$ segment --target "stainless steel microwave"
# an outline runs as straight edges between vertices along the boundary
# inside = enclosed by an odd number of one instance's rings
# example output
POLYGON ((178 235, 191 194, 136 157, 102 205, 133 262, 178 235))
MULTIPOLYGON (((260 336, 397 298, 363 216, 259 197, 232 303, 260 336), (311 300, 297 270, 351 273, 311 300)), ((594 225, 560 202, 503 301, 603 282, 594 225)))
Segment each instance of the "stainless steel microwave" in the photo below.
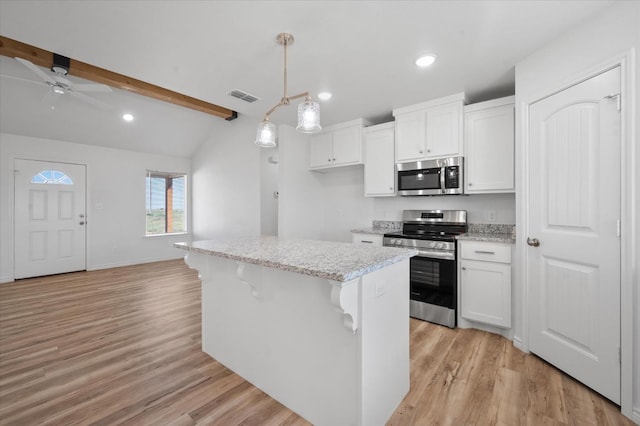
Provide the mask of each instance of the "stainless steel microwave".
POLYGON ((464 194, 463 163, 463 158, 462 156, 448 158, 397 164, 397 195, 404 196, 443 195, 464 194))

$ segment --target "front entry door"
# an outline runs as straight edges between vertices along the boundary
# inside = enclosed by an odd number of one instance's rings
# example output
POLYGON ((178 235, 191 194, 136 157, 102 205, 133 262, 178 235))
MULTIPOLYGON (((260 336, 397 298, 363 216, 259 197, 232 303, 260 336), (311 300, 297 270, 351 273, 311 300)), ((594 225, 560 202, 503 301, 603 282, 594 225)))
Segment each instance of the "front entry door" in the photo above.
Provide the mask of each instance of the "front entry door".
POLYGON ((618 67, 535 103, 530 108, 530 138, 529 159, 530 171, 528 259, 530 350, 616 403, 620 403, 620 284, 621 250, 619 237, 621 204, 620 177, 621 145, 620 122, 620 71, 618 67))
POLYGON ((85 165, 15 159, 15 199, 14 210, 15 226, 14 230, 15 272, 16 279, 82 270, 86 269, 86 246, 85 165))

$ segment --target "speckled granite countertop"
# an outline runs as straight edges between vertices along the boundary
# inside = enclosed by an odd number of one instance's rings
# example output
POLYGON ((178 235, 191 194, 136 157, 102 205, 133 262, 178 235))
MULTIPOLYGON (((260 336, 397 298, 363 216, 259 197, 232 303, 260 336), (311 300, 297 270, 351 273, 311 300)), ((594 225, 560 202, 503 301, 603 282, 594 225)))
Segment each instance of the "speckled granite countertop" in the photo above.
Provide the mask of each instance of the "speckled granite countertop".
POLYGON ((458 240, 480 241, 487 242, 508 243, 515 244, 515 236, 511 234, 497 234, 475 233, 464 233, 466 234, 461 234, 455 237, 458 240))
POLYGON ((359 245, 337 242, 290 239, 280 239, 276 237, 246 237, 224 240, 210 240, 187 243, 175 243, 174 247, 186 250, 240 261, 342 282, 351 280, 409 258, 417 254, 417 250, 359 245))
POLYGON ((461 240, 480 241, 487 242, 508 243, 512 244, 515 243, 515 225, 489 224, 469 224, 466 233, 457 236, 456 239, 461 240))
POLYGON ((358 229, 352 229, 351 232, 354 233, 370 234, 379 235, 383 235, 391 232, 395 230, 393 230, 378 228, 360 228, 358 229))
POLYGON ((396 232, 402 229, 402 221, 391 221, 373 220, 373 226, 369 228, 365 228, 353 229, 350 231, 353 233, 361 233, 368 234, 383 235, 386 233, 396 232))

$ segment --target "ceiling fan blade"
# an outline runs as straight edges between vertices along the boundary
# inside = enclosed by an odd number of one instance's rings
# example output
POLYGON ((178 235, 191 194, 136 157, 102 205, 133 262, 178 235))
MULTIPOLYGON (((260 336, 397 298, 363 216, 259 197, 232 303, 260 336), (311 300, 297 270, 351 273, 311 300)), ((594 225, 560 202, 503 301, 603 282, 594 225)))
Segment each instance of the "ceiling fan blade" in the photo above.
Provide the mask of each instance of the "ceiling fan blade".
POLYGON ((49 76, 37 66, 31 62, 27 60, 20 58, 16 57, 15 59, 28 68, 33 72, 38 75, 41 79, 50 84, 54 84, 56 83, 55 79, 52 78, 54 77, 49 76))
POLYGON ((43 86, 44 87, 52 87, 44 82, 37 81, 16 76, 4 74, 0 74, 0 77, 14 80, 43 86))
POLYGON ((108 85, 102 84, 73 84, 73 83, 69 85, 73 90, 77 91, 88 92, 110 92, 113 90, 108 85))
POLYGON ((42 102, 49 106, 52 110, 55 109, 55 105, 62 95, 54 93, 52 90, 48 90, 44 97, 42 98, 42 102))
POLYGON ((71 90, 67 91, 67 93, 68 93, 74 97, 79 99, 98 108, 102 109, 107 110, 111 109, 111 106, 103 102, 78 92, 71 90))

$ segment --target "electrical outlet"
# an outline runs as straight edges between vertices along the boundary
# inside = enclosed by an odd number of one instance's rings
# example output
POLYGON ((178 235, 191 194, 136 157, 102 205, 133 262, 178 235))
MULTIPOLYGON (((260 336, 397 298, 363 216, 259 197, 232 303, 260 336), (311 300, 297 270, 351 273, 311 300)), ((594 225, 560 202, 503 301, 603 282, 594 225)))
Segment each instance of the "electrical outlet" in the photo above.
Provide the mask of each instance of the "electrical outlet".
POLYGON ((496 222, 496 211, 488 211, 487 218, 488 221, 491 222, 496 222))

